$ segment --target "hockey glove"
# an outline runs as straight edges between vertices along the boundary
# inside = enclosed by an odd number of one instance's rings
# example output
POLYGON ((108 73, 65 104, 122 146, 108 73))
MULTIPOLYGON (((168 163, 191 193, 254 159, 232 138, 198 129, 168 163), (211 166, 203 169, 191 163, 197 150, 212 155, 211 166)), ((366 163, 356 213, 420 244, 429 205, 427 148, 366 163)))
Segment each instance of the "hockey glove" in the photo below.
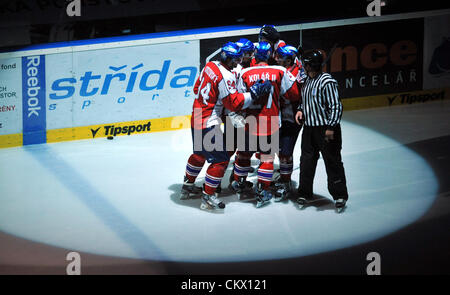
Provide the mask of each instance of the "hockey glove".
POLYGON ((254 85, 250 87, 250 91, 253 104, 258 104, 259 100, 266 95, 271 91, 272 85, 269 81, 261 82, 264 80, 260 79, 262 80, 257 81, 254 85))
POLYGON ((245 119, 242 115, 235 112, 230 112, 228 115, 232 124, 235 128, 240 128, 245 127, 245 119))

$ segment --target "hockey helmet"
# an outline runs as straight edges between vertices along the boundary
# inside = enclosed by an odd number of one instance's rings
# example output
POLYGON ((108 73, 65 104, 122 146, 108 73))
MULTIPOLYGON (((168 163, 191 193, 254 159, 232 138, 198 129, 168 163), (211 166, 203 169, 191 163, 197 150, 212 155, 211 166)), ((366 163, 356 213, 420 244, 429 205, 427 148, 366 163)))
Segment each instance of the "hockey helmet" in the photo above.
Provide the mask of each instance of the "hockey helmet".
POLYGON ((285 45, 285 46, 280 47, 276 50, 276 54, 281 58, 285 59, 290 58, 295 59, 296 56, 298 51, 297 50, 295 47, 289 45, 285 45))
POLYGON ((322 67, 323 61, 323 57, 322 53, 318 50, 312 50, 305 52, 302 58, 304 66, 309 65, 315 71, 320 71, 322 67))
POLYGON ((261 42, 263 40, 267 40, 272 43, 274 44, 280 39, 280 35, 278 31, 276 30, 275 26, 271 25, 265 25, 260 29, 259 36, 259 42, 261 42))
POLYGON ((238 59, 242 58, 243 53, 240 47, 235 43, 231 42, 227 42, 221 49, 220 59, 223 63, 224 62, 228 59, 238 59))
POLYGON ((256 47, 255 56, 255 58, 261 61, 267 61, 270 57, 272 53, 272 49, 269 43, 265 42, 260 42, 254 47, 256 47))
POLYGON ((244 54, 247 53, 251 53, 254 51, 255 47, 253 43, 249 40, 245 38, 241 38, 240 40, 235 43, 240 47, 244 54))

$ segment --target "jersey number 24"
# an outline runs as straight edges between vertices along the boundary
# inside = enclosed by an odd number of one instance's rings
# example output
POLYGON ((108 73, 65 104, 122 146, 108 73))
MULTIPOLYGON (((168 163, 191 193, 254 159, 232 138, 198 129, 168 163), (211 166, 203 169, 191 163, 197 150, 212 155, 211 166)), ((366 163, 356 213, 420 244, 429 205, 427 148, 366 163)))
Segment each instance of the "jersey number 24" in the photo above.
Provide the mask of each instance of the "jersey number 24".
MULTIPOLYGON (((201 88, 200 89, 198 93, 198 97, 197 98, 201 97, 199 96, 201 95, 203 99, 203 103, 206 105, 209 103, 207 102, 209 98, 209 93, 211 89, 211 83, 209 82, 201 88)), ((205 76, 203 76, 200 82, 200 85, 203 85, 204 77, 205 76)))

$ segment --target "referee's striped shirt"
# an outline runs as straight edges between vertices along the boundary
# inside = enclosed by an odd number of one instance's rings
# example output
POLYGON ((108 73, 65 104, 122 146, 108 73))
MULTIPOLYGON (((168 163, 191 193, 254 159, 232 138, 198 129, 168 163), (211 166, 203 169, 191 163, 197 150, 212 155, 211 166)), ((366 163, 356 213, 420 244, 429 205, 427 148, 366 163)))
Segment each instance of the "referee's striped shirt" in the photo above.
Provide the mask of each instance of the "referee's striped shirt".
POLYGON ((302 102, 298 109, 302 111, 305 121, 304 126, 326 126, 333 127, 339 124, 342 116, 343 108, 342 104, 339 98, 337 81, 328 73, 320 73, 314 78, 307 77, 302 88, 301 95, 302 93, 302 102))

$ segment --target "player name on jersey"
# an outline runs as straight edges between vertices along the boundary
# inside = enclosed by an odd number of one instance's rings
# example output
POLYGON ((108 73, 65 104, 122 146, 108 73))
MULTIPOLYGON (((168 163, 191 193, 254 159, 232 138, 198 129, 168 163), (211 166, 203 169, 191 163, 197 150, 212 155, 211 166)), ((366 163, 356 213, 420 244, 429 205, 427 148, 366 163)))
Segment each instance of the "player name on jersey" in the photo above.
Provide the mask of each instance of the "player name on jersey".
POLYGON ((265 73, 249 75, 249 81, 252 82, 256 82, 261 79, 264 80, 276 81, 277 79, 277 75, 268 73, 269 72, 265 72, 265 73))

